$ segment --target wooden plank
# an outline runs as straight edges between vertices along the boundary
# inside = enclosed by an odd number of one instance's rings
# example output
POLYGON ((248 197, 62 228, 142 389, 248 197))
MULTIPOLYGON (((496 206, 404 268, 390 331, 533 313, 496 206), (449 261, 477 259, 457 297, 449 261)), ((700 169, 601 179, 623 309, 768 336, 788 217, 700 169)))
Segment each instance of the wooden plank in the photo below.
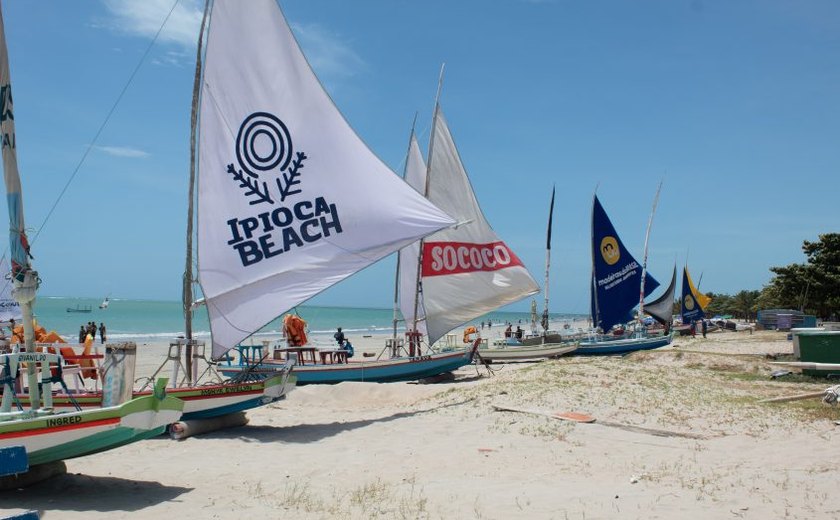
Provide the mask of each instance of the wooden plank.
POLYGON ((768 403, 785 402, 792 401, 801 400, 818 397, 822 397, 825 395, 825 391, 818 392, 813 392, 788 396, 784 396, 773 398, 764 399, 757 402, 761 403, 768 403))
POLYGON ((496 411, 506 411, 524 413, 545 416, 552 418, 577 422, 590 423, 595 423, 600 425, 622 429, 628 431, 663 437, 678 437, 699 440, 707 440, 712 437, 699 434, 677 432, 636 426, 601 420, 596 423, 596 419, 590 415, 574 412, 546 412, 538 410, 516 408, 497 405, 492 405, 496 411))

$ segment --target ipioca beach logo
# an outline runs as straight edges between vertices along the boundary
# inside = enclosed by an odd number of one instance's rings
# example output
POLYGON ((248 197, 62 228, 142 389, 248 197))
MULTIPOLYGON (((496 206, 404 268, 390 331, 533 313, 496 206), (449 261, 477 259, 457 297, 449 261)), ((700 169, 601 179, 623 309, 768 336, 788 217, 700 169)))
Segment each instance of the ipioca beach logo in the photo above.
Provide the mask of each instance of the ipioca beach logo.
POLYGON ((239 216, 225 221, 230 231, 228 245, 237 253, 243 266, 249 266, 292 250, 342 232, 337 206, 322 195, 307 196, 304 192, 304 166, 308 156, 303 152, 294 150, 291 132, 285 123, 275 115, 267 112, 254 112, 245 118, 240 126, 235 145, 236 164, 227 164, 227 170, 238 189, 254 210, 249 214, 239 216))
POLYGON ((281 203, 289 196, 300 193, 301 174, 307 155, 303 152, 295 152, 289 130, 281 120, 272 114, 265 112, 255 112, 244 119, 237 135, 235 152, 238 168, 232 163, 227 165, 227 171, 239 185, 251 205, 266 203, 273 204, 278 195, 281 203), (273 175, 276 189, 263 179, 263 175, 268 176, 273 175))

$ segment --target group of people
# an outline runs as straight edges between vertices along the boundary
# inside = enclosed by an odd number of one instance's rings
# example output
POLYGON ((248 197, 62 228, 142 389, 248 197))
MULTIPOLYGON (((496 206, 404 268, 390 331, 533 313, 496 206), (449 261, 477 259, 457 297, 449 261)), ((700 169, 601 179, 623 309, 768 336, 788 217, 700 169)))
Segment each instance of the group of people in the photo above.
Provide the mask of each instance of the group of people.
POLYGON ((505 338, 509 338, 514 337, 518 340, 522 340, 524 332, 520 326, 517 326, 515 332, 512 329, 512 324, 508 324, 508 325, 505 331, 505 338))
POLYGON ((335 339, 337 343, 339 348, 347 351, 347 358, 353 357, 354 350, 350 342, 346 338, 343 332, 341 327, 337 327, 337 331, 334 335, 334 339, 335 339))
POLYGON ((80 326, 79 335, 79 344, 85 343, 86 338, 89 334, 95 343, 97 329, 99 332, 102 345, 106 342, 106 328, 103 322, 100 322, 98 328, 95 322, 92 321, 80 326))
MULTIPOLYGON (((708 327, 708 321, 704 319, 700 320, 701 324, 702 338, 706 338, 708 327)), ((696 333, 696 329, 697 325, 695 321, 691 321, 689 328, 691 337, 695 337, 696 333)))

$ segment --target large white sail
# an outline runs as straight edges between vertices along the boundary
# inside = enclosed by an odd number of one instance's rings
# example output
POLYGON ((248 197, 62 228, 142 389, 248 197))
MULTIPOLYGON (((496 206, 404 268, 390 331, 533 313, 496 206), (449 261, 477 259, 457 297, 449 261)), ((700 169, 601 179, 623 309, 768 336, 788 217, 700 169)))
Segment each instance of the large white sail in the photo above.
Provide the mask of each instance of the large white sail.
POLYGON ((428 342, 432 344, 452 329, 482 315, 539 291, 538 285, 516 255, 496 234, 483 216, 439 105, 436 110, 430 153, 427 194, 429 200, 460 222, 457 227, 443 230, 424 239, 422 258, 422 280, 428 342))
POLYGON ((234 0, 215 0, 212 8, 201 97, 198 198, 198 257, 199 279, 210 316, 214 358, 219 356, 277 316, 390 253, 430 233, 453 224, 452 219, 412 189, 371 152, 342 117, 305 60, 275 0, 250 0, 245 7, 234 0))
MULTIPOLYGON (((425 312, 422 299, 417 298, 419 258, 420 242, 416 242, 400 250, 399 261, 399 306, 408 330, 415 330, 426 335, 425 312)), ((421 194, 425 192, 427 168, 415 136, 412 132, 405 172, 405 181, 421 194)))
MULTIPOLYGON (((26 347, 30 352, 34 347, 33 310, 32 308, 39 282, 38 273, 32 269, 29 261, 31 257, 24 218, 22 191, 16 156, 16 138, 11 80, 2 9, 0 9, 0 139, 7 204, 9 215, 9 234, 11 269, 11 277, 14 287, 11 293, 18 306, 14 313, 22 320, 26 347)), ((29 372, 31 389, 34 382, 34 364, 29 372)), ((4 267, 1 275, 5 276, 8 272, 4 267)), ((33 402, 37 403, 37 396, 33 402)))

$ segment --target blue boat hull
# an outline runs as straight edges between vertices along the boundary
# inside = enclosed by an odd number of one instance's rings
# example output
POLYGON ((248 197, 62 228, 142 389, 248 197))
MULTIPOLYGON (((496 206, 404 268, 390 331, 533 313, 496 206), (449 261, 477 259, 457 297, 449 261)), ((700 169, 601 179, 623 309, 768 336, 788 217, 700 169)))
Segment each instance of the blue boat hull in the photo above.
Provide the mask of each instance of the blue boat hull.
POLYGON ((578 347, 571 355, 608 355, 623 354, 643 350, 648 350, 662 347, 671 343, 671 335, 648 338, 634 338, 591 342, 581 341, 578 347))
MULTIPOLYGON (((293 370, 298 385, 313 384, 333 384, 346 381, 365 382, 388 382, 416 380, 452 371, 471 363, 473 359, 473 350, 414 357, 395 358, 381 361, 366 361, 327 365, 320 364, 295 366, 293 370)), ((253 373, 265 372, 270 373, 275 365, 271 361, 257 366, 253 373)), ((240 373, 241 367, 222 367, 221 372, 228 377, 240 373)))

